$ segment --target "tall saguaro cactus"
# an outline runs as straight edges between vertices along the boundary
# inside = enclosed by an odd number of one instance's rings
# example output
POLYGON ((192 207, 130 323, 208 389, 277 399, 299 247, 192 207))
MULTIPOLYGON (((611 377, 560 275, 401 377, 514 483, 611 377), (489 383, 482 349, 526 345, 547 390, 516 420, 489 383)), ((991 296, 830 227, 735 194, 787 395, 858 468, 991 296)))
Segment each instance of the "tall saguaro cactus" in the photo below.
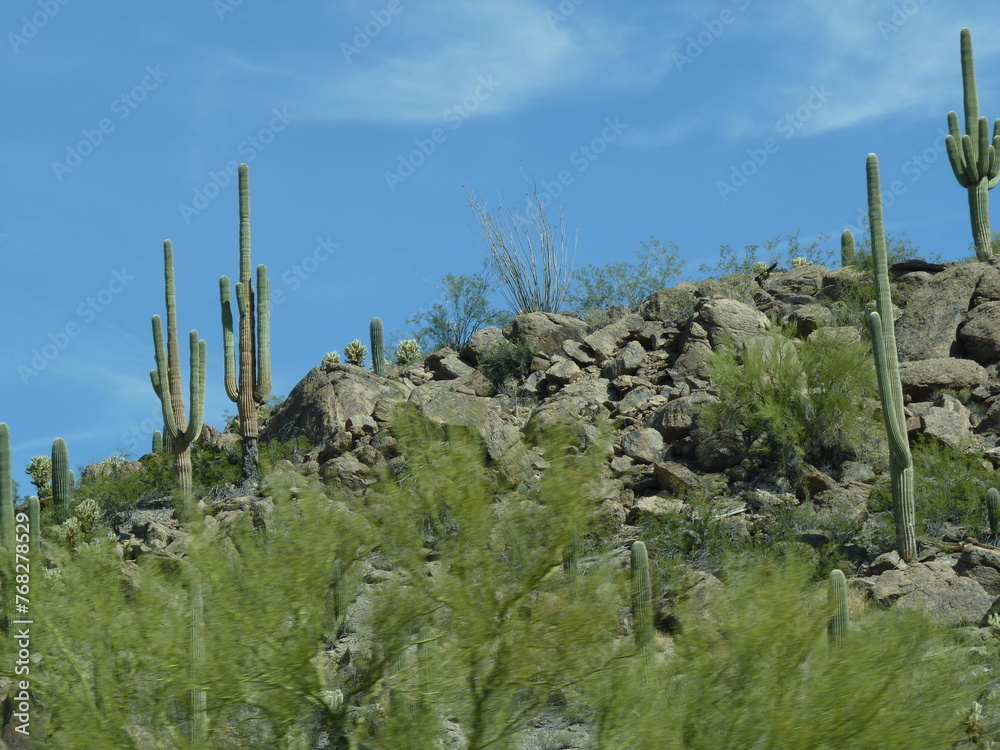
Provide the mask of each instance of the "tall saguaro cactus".
POLYGON ((883 223, 878 162, 876 154, 869 154, 866 163, 869 217, 876 286, 876 311, 870 314, 869 319, 882 413, 888 436, 891 484, 898 551, 903 560, 910 563, 916 559, 915 510, 914 503, 914 467, 908 441, 894 327, 894 318, 888 274, 887 253, 883 223))
POLYGON ((847 635, 849 626, 849 614, 846 576, 841 570, 835 569, 830 572, 828 587, 828 605, 831 613, 828 625, 828 635, 830 644, 838 647, 842 645, 847 635))
POLYGON ((992 256, 988 191, 1000 183, 1000 161, 997 157, 997 152, 1000 148, 1000 118, 994 121, 992 141, 989 132, 989 125, 986 117, 980 117, 974 69, 971 33, 968 28, 962 28, 960 36, 961 60, 964 99, 965 135, 960 134, 957 114, 953 111, 948 114, 947 120, 949 133, 946 137, 946 148, 953 171, 960 185, 967 188, 971 216, 973 236, 977 258, 983 262, 992 256))
POLYGON ((150 373, 153 388, 161 403, 166 440, 172 452, 176 486, 183 497, 191 496, 193 484, 190 446, 200 435, 204 410, 207 346, 205 340, 199 340, 196 330, 190 331, 190 391, 191 407, 190 420, 186 416, 182 392, 180 357, 177 334, 172 244, 169 240, 164 242, 165 294, 167 313, 167 344, 164 348, 161 320, 157 314, 152 317, 152 326, 156 366, 150 373))
POLYGON ((229 398, 237 404, 242 445, 242 473, 244 482, 257 483, 260 479, 258 462, 259 408, 267 402, 271 394, 269 303, 269 284, 265 265, 258 265, 256 270, 257 282, 256 294, 251 282, 251 258, 248 165, 240 164, 238 173, 240 230, 239 234, 240 274, 236 287, 236 295, 239 314, 239 355, 238 372, 235 356, 233 322, 229 277, 220 277, 220 295, 222 312, 226 391, 229 398))
POLYGON ((14 493, 9 428, 6 423, 0 423, 0 544, 9 554, 13 555, 15 536, 14 505, 14 493))

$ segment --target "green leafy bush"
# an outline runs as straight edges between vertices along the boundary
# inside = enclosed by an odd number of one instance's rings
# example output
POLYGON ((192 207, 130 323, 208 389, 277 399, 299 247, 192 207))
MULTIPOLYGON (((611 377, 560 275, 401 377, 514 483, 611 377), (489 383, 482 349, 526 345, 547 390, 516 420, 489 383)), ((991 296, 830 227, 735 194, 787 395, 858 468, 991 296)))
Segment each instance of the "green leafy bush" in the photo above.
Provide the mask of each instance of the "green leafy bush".
POLYGON ((487 349, 481 353, 477 361, 477 368, 499 388, 509 379, 519 380, 524 378, 530 373, 531 353, 522 341, 505 340, 487 349))
MULTIPOLYGON (((674 242, 663 245, 653 236, 647 241, 640 242, 642 249, 636 253, 637 263, 619 262, 597 267, 590 263, 574 272, 572 289, 566 298, 566 304, 572 309, 581 311, 589 323, 594 311, 617 305, 636 306, 654 292, 667 287, 681 275, 684 263, 679 253, 679 248, 674 242)), ((593 329, 601 325, 591 325, 593 329)))
POLYGON ((742 350, 727 344, 710 353, 707 360, 713 388, 719 398, 718 402, 706 403, 701 412, 701 425, 710 430, 724 430, 742 435, 747 447, 794 470, 804 459, 818 466, 830 466, 858 453, 878 430, 870 400, 875 396, 874 364, 867 344, 842 336, 826 335, 821 329, 805 340, 797 340, 791 328, 776 326, 765 334, 749 338, 742 350))
POLYGON ((414 336, 426 351, 434 351, 446 347, 461 351, 473 333, 485 327, 506 325, 513 317, 510 312, 495 308, 489 301, 490 295, 495 291, 496 285, 488 280, 483 274, 465 275, 446 274, 436 286, 441 295, 440 301, 432 304, 427 311, 418 313, 408 318, 406 322, 412 325, 423 325, 414 336))

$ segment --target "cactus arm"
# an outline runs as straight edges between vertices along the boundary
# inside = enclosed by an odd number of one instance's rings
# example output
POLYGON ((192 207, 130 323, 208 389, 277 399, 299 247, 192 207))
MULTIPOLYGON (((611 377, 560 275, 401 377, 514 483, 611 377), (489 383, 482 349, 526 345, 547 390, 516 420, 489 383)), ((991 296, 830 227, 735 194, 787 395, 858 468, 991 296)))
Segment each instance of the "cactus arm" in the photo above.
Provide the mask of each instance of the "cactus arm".
POLYGON ((191 404, 191 418, 184 432, 184 440, 189 444, 195 442, 199 436, 201 431, 204 413, 205 386, 206 374, 207 345, 204 340, 199 341, 197 331, 190 331, 190 359, 191 375, 189 384, 191 404))
POLYGON ((270 399, 272 386, 271 377, 270 350, 270 303, 269 282, 266 266, 262 264, 257 266, 257 329, 256 344, 257 356, 256 361, 257 369, 256 384, 254 390, 254 396, 257 403, 262 406, 270 399))
POLYGON ((235 349, 230 284, 228 276, 221 276, 220 281, 220 294, 223 328, 224 364, 224 370, 225 386, 228 397, 235 403, 238 398, 238 390, 236 380, 235 349))
POLYGON ((968 28, 963 28, 960 33, 960 51, 963 88, 963 100, 965 120, 967 129, 967 134, 972 135, 972 128, 979 118, 978 101, 974 67, 974 60, 972 47, 971 32, 968 28))
POLYGON ((880 317, 877 312, 872 312, 869 317, 869 326, 873 342, 873 354, 875 360, 882 406, 883 418, 892 450, 901 457, 901 465, 905 468, 912 466, 912 459, 905 430, 905 421, 901 425, 896 416, 896 407, 893 390, 890 386, 889 382, 887 354, 880 317))
POLYGON ((152 317, 152 326, 156 364, 156 369, 149 371, 154 390, 161 402, 161 409, 163 416, 165 429, 170 439, 175 439, 177 432, 177 426, 175 422, 170 390, 167 384, 167 373, 168 369, 166 352, 163 343, 161 320, 157 314, 152 317))

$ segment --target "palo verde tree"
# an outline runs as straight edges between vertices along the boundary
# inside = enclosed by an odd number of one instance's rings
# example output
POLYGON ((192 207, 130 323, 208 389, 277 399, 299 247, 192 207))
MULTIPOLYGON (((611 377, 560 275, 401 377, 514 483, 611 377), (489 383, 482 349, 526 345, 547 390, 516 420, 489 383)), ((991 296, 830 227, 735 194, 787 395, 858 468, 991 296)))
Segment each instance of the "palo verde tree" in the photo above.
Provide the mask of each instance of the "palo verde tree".
POLYGON ((236 285, 236 296, 239 315, 239 355, 238 370, 235 356, 233 320, 229 277, 220 277, 220 294, 222 314, 225 367, 225 384, 228 397, 237 404, 240 434, 242 439, 242 474, 244 482, 256 484, 260 479, 258 454, 259 424, 259 408, 268 402, 271 394, 269 303, 269 283, 265 265, 258 265, 256 270, 257 286, 256 291, 251 282, 251 258, 248 165, 240 164, 238 173, 240 230, 239 235, 240 263, 239 279, 236 285))

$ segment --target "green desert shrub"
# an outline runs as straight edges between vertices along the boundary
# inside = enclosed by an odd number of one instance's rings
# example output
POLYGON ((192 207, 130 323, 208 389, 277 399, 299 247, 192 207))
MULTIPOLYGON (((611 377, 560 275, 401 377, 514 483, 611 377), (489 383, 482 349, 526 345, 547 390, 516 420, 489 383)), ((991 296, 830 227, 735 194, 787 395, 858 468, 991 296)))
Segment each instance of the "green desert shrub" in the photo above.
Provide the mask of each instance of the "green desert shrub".
POLYGON ((705 404, 700 415, 701 425, 710 430, 724 430, 741 434, 747 447, 768 458, 794 468, 804 460, 819 466, 830 466, 856 454, 871 440, 877 429, 871 400, 875 397, 874 365, 867 343, 845 336, 827 335, 822 328, 806 339, 798 341, 789 327, 774 326, 767 333, 746 339, 745 346, 724 345, 710 353, 707 360, 713 388, 719 401, 705 404))
POLYGON ((707 609, 700 600, 682 604, 677 617, 688 625, 673 640, 673 648, 654 659, 652 667, 644 669, 635 659, 623 660, 618 668, 597 674, 590 686, 595 723, 595 747, 641 750, 716 750, 720 748, 771 748, 775 750, 830 750, 834 748, 859 748, 945 750, 962 738, 963 715, 986 680, 970 678, 973 668, 964 652, 955 649, 948 633, 917 612, 871 611, 856 619, 841 649, 829 649, 826 631, 828 612, 824 583, 810 584, 808 567, 792 559, 757 558, 727 567, 726 586, 707 609))
POLYGON ((482 351, 477 361, 477 368, 498 387, 510 379, 520 380, 526 377, 530 373, 531 353, 527 346, 519 340, 505 340, 482 351))

